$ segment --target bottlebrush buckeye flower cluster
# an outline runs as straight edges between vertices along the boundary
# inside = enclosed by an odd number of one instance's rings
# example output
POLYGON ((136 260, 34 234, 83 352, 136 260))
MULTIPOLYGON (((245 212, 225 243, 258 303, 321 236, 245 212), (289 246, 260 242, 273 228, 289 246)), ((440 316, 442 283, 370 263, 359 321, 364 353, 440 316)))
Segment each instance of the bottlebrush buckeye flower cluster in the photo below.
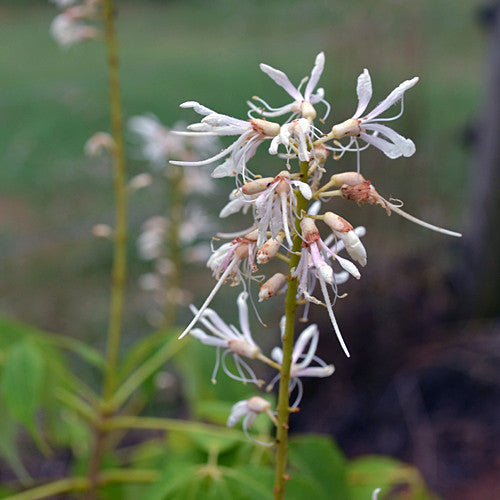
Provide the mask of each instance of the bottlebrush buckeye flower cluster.
MULTIPOLYGON (((440 228, 411 216, 402 210, 401 204, 384 199, 360 171, 360 153, 369 147, 377 148, 389 158, 409 157, 415 153, 415 143, 386 124, 402 115, 404 94, 418 82, 418 76, 404 81, 370 111, 366 112, 372 97, 372 85, 368 70, 364 69, 357 81, 358 106, 351 118, 330 121, 330 126, 325 126, 331 107, 325 99, 324 90, 318 86, 325 62, 324 53, 319 53, 309 76, 303 79, 298 86, 293 85, 285 73, 265 64, 260 65, 261 70, 287 93, 292 101, 275 108, 258 96, 249 101, 248 119, 236 118, 217 112, 195 101, 184 102, 181 107, 190 108, 201 116, 201 121, 188 126, 183 135, 197 137, 230 135, 236 138, 230 146, 209 158, 199 161, 171 161, 173 165, 192 166, 213 165, 212 177, 235 177, 235 186, 219 216, 226 217, 240 211, 251 215, 251 221, 243 231, 226 236, 231 240, 215 248, 208 262, 216 282, 211 292, 200 308, 191 307, 194 317, 179 338, 189 334, 217 350, 216 370, 221 363, 224 371, 232 378, 260 386, 264 383, 255 375, 252 364, 259 360, 280 371, 283 361, 282 346, 276 346, 267 358, 250 332, 247 302, 253 280, 260 284, 259 301, 273 300, 292 280, 296 280, 296 303, 304 306, 302 320, 306 321, 310 305, 326 308, 332 329, 347 357, 349 352, 333 310, 334 303, 341 295, 339 288, 349 277, 362 278, 359 268, 367 265, 367 252, 360 238, 366 233, 364 227, 354 227, 331 207, 329 201, 340 198, 360 204, 379 205, 389 214, 394 212, 425 227, 453 236, 461 234, 440 228), (216 293, 226 283, 243 286, 244 290, 237 299, 241 329, 226 324, 209 306, 216 293), (268 153, 284 160, 277 174, 257 170, 250 162, 258 148, 267 148, 268 153), (351 152, 357 155, 358 171, 341 171, 334 162, 326 163, 332 151, 336 160, 351 152), (283 261, 283 272, 266 271, 270 260, 283 261), (392 116, 386 116, 396 104, 401 108, 392 116), (233 359, 232 370, 227 364, 228 356, 233 359), (319 107, 323 116, 317 120, 319 107)), ((325 377, 331 375, 335 369, 315 355, 320 333, 315 325, 310 325, 298 336, 291 359, 289 392, 298 390, 293 406, 298 406, 302 394, 301 377, 325 377)), ((236 403, 228 421, 230 427, 245 414, 244 427, 245 433, 260 413, 272 414, 269 404, 263 398, 256 397, 236 403)), ((279 373, 266 387, 271 388, 279 378, 279 373)))

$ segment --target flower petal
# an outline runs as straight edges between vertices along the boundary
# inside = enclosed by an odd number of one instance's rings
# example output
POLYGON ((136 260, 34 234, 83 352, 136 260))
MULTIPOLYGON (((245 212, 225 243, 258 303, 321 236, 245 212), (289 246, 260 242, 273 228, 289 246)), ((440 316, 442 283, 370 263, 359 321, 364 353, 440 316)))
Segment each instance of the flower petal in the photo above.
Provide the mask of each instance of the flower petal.
POLYGON ((392 159, 398 158, 403 154, 393 143, 379 137, 362 132, 360 135, 360 138, 379 149, 387 156, 392 159))
POLYGON ((416 150, 415 145, 411 139, 408 139, 402 136, 389 127, 385 125, 379 124, 367 124, 363 126, 367 130, 373 130, 384 136, 388 138, 400 152, 404 157, 409 157, 413 155, 416 150))
POLYGON ((372 85, 370 76, 368 70, 365 68, 358 78, 357 82, 357 86, 358 106, 356 111, 352 118, 359 118, 365 111, 372 96, 372 85))
POLYGON ((415 85, 419 80, 418 76, 403 82, 395 89, 381 102, 369 113, 362 120, 370 120, 378 116, 384 112, 401 99, 406 91, 415 85))
POLYGON ((180 105, 181 108, 193 108, 194 111, 199 114, 204 115, 208 115, 216 112, 202 105, 195 101, 188 101, 181 104, 180 105))
POLYGON ((316 87, 319 81, 321 75, 324 69, 325 59, 324 53, 320 52, 316 57, 314 66, 311 72, 311 75, 306 87, 304 94, 304 99, 309 102, 312 93, 316 87))
POLYGON ((302 195, 306 200, 310 200, 312 196, 312 191, 309 185, 308 184, 301 181, 292 180, 291 183, 293 187, 298 188, 302 195))
POLYGON ((276 83, 280 86, 293 98, 298 101, 302 101, 303 99, 302 95, 290 81, 285 73, 270 66, 262 63, 260 65, 260 69, 264 72, 276 83))

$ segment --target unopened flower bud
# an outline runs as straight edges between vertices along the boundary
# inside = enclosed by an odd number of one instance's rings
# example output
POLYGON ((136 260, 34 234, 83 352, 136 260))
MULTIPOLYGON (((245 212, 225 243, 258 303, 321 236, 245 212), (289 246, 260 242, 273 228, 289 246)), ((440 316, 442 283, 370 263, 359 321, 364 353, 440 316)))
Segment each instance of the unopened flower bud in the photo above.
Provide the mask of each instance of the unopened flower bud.
POLYGON ((250 195, 257 194, 267 189, 268 186, 274 181, 274 177, 267 177, 265 178, 258 179, 249 182, 245 184, 241 187, 241 191, 243 194, 250 195))
POLYGON ((281 231, 277 236, 266 241, 257 253, 256 260, 258 264, 265 264, 277 255, 284 238, 284 235, 281 231))
POLYGON ((334 186, 339 187, 345 184, 352 186, 359 184, 365 181, 365 179, 360 173, 354 172, 343 172, 338 174, 333 175, 330 179, 330 183, 334 186))
POLYGON ((101 238, 108 238, 113 234, 113 230, 109 225, 105 224, 97 224, 92 227, 92 232, 93 236, 101 238))
POLYGON ((302 236, 307 243, 310 244, 320 239, 320 235, 315 223, 314 220, 308 217, 306 217, 300 222, 300 226, 302 231, 302 236))
POLYGON ((286 276, 281 273, 276 273, 268 280, 261 286, 259 293, 259 302, 267 300, 272 296, 276 295, 277 292, 285 285, 286 281, 286 276))
POLYGON ((271 412, 271 404, 264 399, 258 396, 254 396, 247 400, 247 407, 249 411, 256 413, 271 412))
POLYGON ((353 259, 357 261, 360 265, 364 267, 367 262, 367 254, 365 249, 357 234, 352 230, 342 235, 341 238, 344 243, 346 250, 353 259))
POLYGON ((264 119, 251 119, 250 122, 254 130, 260 134, 267 137, 273 137, 277 136, 280 132, 280 125, 277 123, 271 122, 264 119))
POLYGON ((257 358, 260 353, 261 353, 260 348, 256 346, 249 343, 243 340, 237 339, 232 339, 234 340, 229 340, 227 344, 229 349, 234 353, 248 358, 253 359, 257 358))
POLYGON ((341 123, 334 126, 331 131, 331 137, 336 139, 340 139, 347 136, 354 137, 358 137, 362 130, 358 119, 351 118, 341 123))
POLYGON ((248 233, 244 236, 244 238, 251 241, 252 242, 257 241, 258 237, 258 230, 256 229, 248 233))
POLYGON ((330 228, 333 232, 338 233, 346 233, 353 230, 353 226, 347 221, 338 215, 331 212, 326 212, 324 215, 324 221, 330 228))
POLYGON ((152 184, 152 180, 153 180, 151 175, 147 173, 143 173, 135 176, 129 181, 128 185, 129 189, 134 191, 148 186, 152 184))
POLYGON ((97 132, 86 142, 84 147, 84 151, 87 156, 96 156, 106 151, 111 152, 114 147, 114 141, 112 137, 109 133, 105 132, 97 132))

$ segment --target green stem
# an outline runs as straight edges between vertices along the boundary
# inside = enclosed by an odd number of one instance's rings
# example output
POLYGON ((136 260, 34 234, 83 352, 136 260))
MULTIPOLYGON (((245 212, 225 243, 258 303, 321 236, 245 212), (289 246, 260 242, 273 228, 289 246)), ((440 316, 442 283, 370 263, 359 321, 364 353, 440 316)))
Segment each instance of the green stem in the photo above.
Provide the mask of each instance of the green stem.
POLYGON ((72 491, 83 491, 87 489, 89 484, 88 480, 85 478, 69 478, 56 481, 37 487, 25 491, 5 498, 8 500, 35 500, 63 494, 72 491))
POLYGON ((185 344, 185 342, 177 342, 169 342, 148 359, 133 372, 116 391, 109 401, 109 408, 119 408, 147 378, 163 365, 166 361, 175 355, 185 344))
MULTIPOLYGON (((88 479, 80 477, 64 479, 45 484, 5 498, 5 500, 36 500, 55 496, 74 491, 85 491, 89 490, 90 486, 88 479)), ((157 481, 159 477, 159 472, 155 470, 143 469, 108 469, 100 474, 97 481, 100 486, 112 483, 151 483, 157 481)))
MULTIPOLYGON (((280 500, 284 499, 287 476, 286 471, 287 464, 289 416, 289 392, 290 372, 294 340, 294 332, 297 304, 296 298, 298 285, 296 277, 292 277, 292 270, 298 266, 302 241, 299 237, 295 237, 289 262, 288 285, 285 303, 285 315, 286 321, 284 335, 282 340, 283 356, 280 378, 277 413, 278 423, 276 435, 276 442, 277 446, 276 453, 274 494, 275 500, 280 500)), ((300 214, 307 209, 307 200, 298 192, 297 197, 297 213, 300 214)), ((307 183, 308 162, 301 162, 301 180, 307 183)), ((297 219, 295 225, 296 232, 300 235, 300 220, 297 219)))
POLYGON ((123 131, 123 124, 119 76, 118 50, 114 22, 114 12, 112 0, 103 0, 105 32, 105 37, 108 55, 108 71, 110 104, 111 128, 114 141, 114 186, 116 210, 116 218, 114 236, 114 248, 110 313, 103 394, 105 399, 110 399, 116 386, 118 357, 123 323, 124 298, 127 268, 127 199, 126 170, 123 131))
POLYGON ((127 191, 122 109, 120 90, 118 48, 114 22, 115 13, 112 0, 103 0, 103 17, 105 32, 105 41, 107 49, 111 130, 114 142, 113 157, 115 208, 116 212, 115 219, 114 244, 109 322, 107 342, 106 359, 104 370, 103 391, 104 404, 100 404, 98 415, 94 423, 93 434, 93 443, 87 471, 88 489, 87 499, 94 499, 98 497, 99 475, 103 455, 106 449, 107 439, 106 433, 103 429, 103 425, 110 413, 106 405, 114 393, 117 383, 117 369, 119 352, 123 326, 124 299, 127 270, 127 191))

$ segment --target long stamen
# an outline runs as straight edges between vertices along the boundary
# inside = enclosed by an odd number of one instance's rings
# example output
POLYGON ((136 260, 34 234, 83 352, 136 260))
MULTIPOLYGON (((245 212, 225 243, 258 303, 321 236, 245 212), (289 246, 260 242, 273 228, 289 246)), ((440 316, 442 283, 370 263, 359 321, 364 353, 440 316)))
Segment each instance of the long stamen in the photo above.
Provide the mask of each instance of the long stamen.
POLYGON ((283 227, 285 234, 286 239, 289 245, 292 246, 293 244, 290 233, 288 223, 288 218, 287 214, 288 210, 287 203, 287 195, 284 191, 279 193, 281 205, 281 209, 283 221, 283 227))
POLYGON ((333 311, 328 293, 325 282, 320 277, 319 279, 320 285, 328 312, 338 340, 347 357, 351 357, 342 336, 335 317, 333 311))
POLYGON ((177 339, 181 339, 188 334, 193 327, 210 304, 216 294, 219 290, 226 279, 231 273, 235 267, 237 267, 240 261, 238 258, 234 258, 234 259, 228 266, 224 272, 219 279, 217 283, 193 319, 180 335, 177 339))
POLYGON ((409 214, 401 209, 397 206, 392 204, 393 203, 388 202, 389 208, 396 213, 409 220, 428 229, 444 234, 456 237, 462 237, 461 233, 456 232, 439 227, 421 220, 409 214))

